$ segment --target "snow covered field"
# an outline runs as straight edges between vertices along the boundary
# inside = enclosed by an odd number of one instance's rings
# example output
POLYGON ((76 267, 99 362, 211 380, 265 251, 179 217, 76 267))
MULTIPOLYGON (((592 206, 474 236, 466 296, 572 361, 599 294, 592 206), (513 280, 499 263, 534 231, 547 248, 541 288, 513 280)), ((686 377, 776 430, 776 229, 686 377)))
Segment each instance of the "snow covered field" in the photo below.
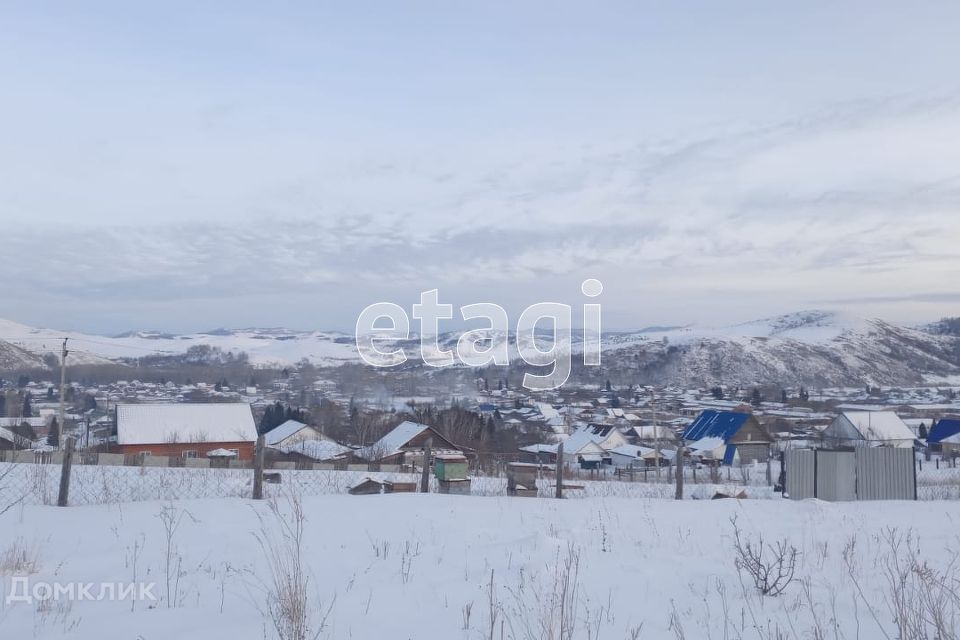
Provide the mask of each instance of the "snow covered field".
POLYGON ((0 579, 7 596, 15 576, 29 575, 29 584, 154 583, 155 601, 74 600, 0 603, 0 638, 260 639, 278 637, 268 605, 276 593, 271 566, 304 569, 310 637, 418 639, 667 638, 898 638, 895 608, 907 611, 921 598, 938 609, 951 627, 958 612, 954 585, 941 580, 956 577, 952 567, 960 541, 956 530, 957 504, 946 502, 828 504, 815 501, 755 500, 681 501, 611 498, 562 500, 398 494, 378 496, 324 496, 302 498, 303 544, 296 546, 296 501, 279 497, 274 504, 239 499, 160 501, 66 508, 20 505, 0 516, 0 579), (746 572, 737 573, 733 518, 743 543, 772 545, 783 538, 798 551, 794 580, 777 597, 761 596, 746 572))

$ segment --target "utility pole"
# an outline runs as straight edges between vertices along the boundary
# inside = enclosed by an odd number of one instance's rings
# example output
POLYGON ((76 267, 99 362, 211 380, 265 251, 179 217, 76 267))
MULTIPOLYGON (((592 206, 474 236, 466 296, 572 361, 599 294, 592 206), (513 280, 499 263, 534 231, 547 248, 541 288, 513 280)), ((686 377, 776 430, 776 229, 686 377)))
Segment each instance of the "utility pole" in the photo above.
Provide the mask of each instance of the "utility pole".
POLYGON ((68 338, 63 339, 61 358, 61 370, 60 393, 59 412, 58 423, 56 431, 56 440, 58 448, 63 448, 63 439, 65 412, 65 389, 66 367, 66 361, 68 354, 67 346, 68 338))

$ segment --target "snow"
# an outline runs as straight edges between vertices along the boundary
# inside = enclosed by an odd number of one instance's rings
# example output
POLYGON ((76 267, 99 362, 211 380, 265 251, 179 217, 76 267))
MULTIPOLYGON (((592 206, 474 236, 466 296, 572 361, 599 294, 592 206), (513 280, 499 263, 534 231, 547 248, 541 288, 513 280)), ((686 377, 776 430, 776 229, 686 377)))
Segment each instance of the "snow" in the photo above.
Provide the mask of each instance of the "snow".
POLYGON ((265 443, 269 446, 274 446, 308 426, 306 424, 290 419, 279 425, 265 434, 265 443))
POLYGON ((204 404, 117 404, 118 445, 135 445, 180 442, 251 442, 257 440, 257 432, 250 405, 243 403, 216 403, 204 404))
MULTIPOLYGON (((488 637, 490 578, 498 620, 504 620, 505 638, 542 638, 522 631, 551 616, 544 607, 555 587, 555 576, 573 552, 577 557, 574 640, 588 639, 586 625, 597 625, 600 637, 618 640, 642 623, 642 638, 678 637, 670 630, 671 613, 682 624, 685 638, 751 637, 752 616, 762 620, 763 628, 780 626, 784 638, 811 637, 816 622, 806 598, 807 591, 818 608, 817 618, 837 616, 836 637, 894 637, 882 562, 890 551, 882 540, 887 529, 908 530, 932 567, 949 566, 954 542, 953 505, 941 503, 884 503, 828 504, 815 501, 641 501, 621 499, 565 500, 401 494, 400 495, 304 497, 304 555, 312 611, 331 611, 321 638, 414 638, 421 640, 488 637), (762 597, 740 582, 734 563, 732 517, 745 535, 772 543, 784 538, 800 550, 797 579, 780 598, 762 597), (852 586, 842 556, 854 564, 866 602, 879 613, 872 617, 852 586)), ((255 533, 279 545, 280 529, 267 504, 237 499, 64 508, 28 506, 0 516, 0 552, 22 539, 38 561, 29 583, 140 582, 155 583, 156 602, 75 601, 51 610, 20 602, 0 605, 3 636, 13 638, 100 640, 147 638, 262 640, 276 637, 263 607, 271 578, 267 560, 255 533), (171 542, 176 576, 166 597, 167 540, 161 516, 165 511, 182 517, 171 542)), ((281 498, 280 514, 290 519, 290 506, 281 498)), ((0 576, 5 596, 14 576, 0 576)))
MULTIPOLYGON (((72 362, 89 364, 106 362, 110 359, 182 354, 192 346, 204 344, 230 352, 246 352, 253 364, 290 366, 305 358, 317 364, 333 365, 359 361, 354 335, 328 331, 300 331, 277 328, 255 328, 175 335, 156 332, 135 332, 113 337, 50 329, 41 329, 0 319, 0 338, 33 353, 58 353, 63 336, 70 339, 72 362)), ((798 342, 804 344, 825 345, 850 334, 870 332, 883 322, 826 310, 809 310, 727 326, 690 326, 604 334, 603 346, 606 351, 664 340, 671 344, 726 340, 749 346, 757 339, 798 342)), ((578 336, 572 343, 558 346, 560 353, 583 351, 578 336)), ((441 347, 449 348, 456 342, 457 334, 445 333, 440 336, 441 347)), ((510 338, 497 331, 488 335, 495 345, 510 338)), ((515 343, 507 346, 513 358, 517 357, 515 343)))
POLYGON ((692 443, 689 447, 690 450, 694 452, 705 453, 714 451, 725 445, 723 438, 715 437, 705 437, 692 443))
POLYGON ((637 445, 625 444, 610 450, 610 453, 618 454, 624 456, 634 458, 638 458, 642 456, 655 451, 654 449, 649 448, 637 445))
POLYGON ((426 425, 409 421, 404 421, 399 425, 384 436, 370 448, 370 451, 375 453, 383 457, 391 456, 399 452, 402 447, 429 427, 426 425))
POLYGON ((863 411, 855 412, 849 411, 842 414, 863 435, 864 439, 872 441, 913 440, 915 435, 897 414, 891 411, 863 411))
POLYGON ((236 452, 221 448, 219 448, 208 452, 206 455, 211 458, 229 458, 237 456, 236 452))
POLYGON ((350 448, 332 441, 326 440, 302 440, 288 447, 282 447, 280 450, 285 453, 298 453, 314 460, 319 461, 332 460, 342 456, 352 451, 350 448))

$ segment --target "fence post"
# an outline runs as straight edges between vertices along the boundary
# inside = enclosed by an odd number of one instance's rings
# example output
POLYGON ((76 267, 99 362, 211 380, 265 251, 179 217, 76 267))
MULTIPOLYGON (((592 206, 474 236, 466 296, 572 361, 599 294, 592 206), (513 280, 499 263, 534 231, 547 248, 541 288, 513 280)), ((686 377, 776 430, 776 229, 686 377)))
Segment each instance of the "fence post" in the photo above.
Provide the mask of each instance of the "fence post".
POLYGON ((265 436, 261 435, 257 438, 253 465, 254 469, 253 500, 263 500, 263 474, 265 446, 265 436))
POLYGON ((555 477, 556 475, 556 483, 555 498, 562 498, 563 482, 563 444, 562 442, 558 444, 557 453, 555 477))
POLYGON ((432 444, 432 436, 425 441, 423 465, 421 477, 420 493, 429 493, 429 474, 431 454, 432 444))
POLYGON ((59 507, 68 507, 70 482, 73 455, 75 446, 75 441, 72 436, 66 439, 62 463, 60 483, 59 487, 58 504, 59 507))
POLYGON ((677 448, 676 457, 676 481, 675 500, 683 500, 684 476, 683 446, 677 448))

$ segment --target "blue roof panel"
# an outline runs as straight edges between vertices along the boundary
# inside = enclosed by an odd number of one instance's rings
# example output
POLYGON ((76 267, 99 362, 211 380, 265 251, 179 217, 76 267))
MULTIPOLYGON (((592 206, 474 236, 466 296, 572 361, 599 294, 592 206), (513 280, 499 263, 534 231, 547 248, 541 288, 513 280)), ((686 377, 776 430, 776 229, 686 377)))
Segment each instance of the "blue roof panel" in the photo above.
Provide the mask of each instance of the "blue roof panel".
POLYGON ((725 454, 723 460, 723 464, 729 466, 733 466, 734 459, 736 452, 736 445, 729 445, 726 447, 725 454))
POLYGON ((704 410, 698 417, 684 432, 683 439, 695 441, 708 437, 722 438, 725 443, 738 431, 749 418, 750 414, 746 413, 710 410, 704 410))
POLYGON ((940 419, 930 431, 927 439, 928 443, 936 443, 940 442, 944 439, 960 433, 960 420, 956 419, 940 419))

